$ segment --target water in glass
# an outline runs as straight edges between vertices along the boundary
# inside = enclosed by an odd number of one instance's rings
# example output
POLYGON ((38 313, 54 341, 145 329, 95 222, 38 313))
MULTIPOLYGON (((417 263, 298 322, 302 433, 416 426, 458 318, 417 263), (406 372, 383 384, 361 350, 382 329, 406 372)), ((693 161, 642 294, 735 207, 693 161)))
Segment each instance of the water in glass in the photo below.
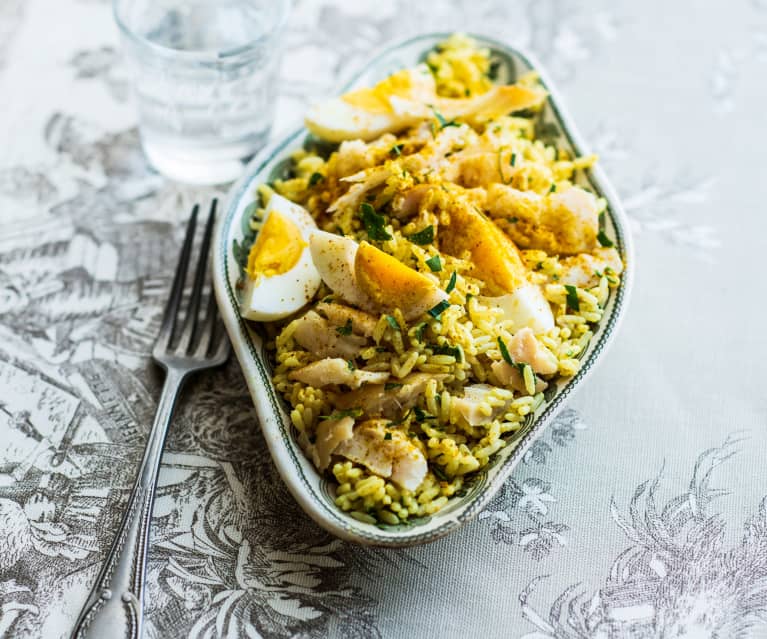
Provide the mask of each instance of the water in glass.
POLYGON ((219 183, 233 180, 241 173, 243 164, 263 143, 268 135, 273 116, 281 30, 287 10, 288 0, 115 0, 115 16, 123 34, 124 50, 134 78, 134 91, 139 112, 142 143, 149 161, 161 172, 169 177, 191 183, 219 183))

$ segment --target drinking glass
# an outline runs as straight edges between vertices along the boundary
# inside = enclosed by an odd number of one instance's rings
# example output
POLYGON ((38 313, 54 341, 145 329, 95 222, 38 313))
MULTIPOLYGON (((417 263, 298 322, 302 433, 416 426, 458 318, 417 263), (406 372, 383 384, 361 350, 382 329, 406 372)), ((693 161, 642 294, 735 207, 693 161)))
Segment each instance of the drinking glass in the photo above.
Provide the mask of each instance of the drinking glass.
POLYGON ((141 140, 146 155, 153 166, 166 176, 186 183, 211 184, 228 182, 238 177, 245 163, 267 139, 273 118, 281 36, 289 10, 290 0, 114 0, 114 15, 121 34, 125 58, 132 72, 134 93, 138 108, 141 140))

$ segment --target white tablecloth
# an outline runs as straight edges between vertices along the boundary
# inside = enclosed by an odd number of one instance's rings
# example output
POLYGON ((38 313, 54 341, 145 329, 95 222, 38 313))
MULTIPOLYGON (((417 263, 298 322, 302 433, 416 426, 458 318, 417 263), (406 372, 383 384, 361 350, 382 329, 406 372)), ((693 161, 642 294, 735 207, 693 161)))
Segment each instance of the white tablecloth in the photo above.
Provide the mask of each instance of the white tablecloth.
MULTIPOLYGON (((171 430, 160 481, 150 558, 146 637, 155 637, 707 637, 767 636, 766 397, 765 260, 767 12, 766 2, 488 0, 459 3, 356 0, 352 2, 297 2, 282 46, 285 52, 276 133, 295 123, 308 101, 326 93, 382 43, 424 30, 476 30, 532 49, 551 70, 578 123, 616 184, 630 215, 637 246, 637 276, 628 316, 610 353, 570 405, 537 443, 488 509, 458 533, 426 546, 396 552, 358 547, 328 537, 302 514, 275 474, 236 363, 191 385, 171 430)), ((149 170, 140 153, 126 74, 119 62, 109 4, 102 0, 0 0, 0 636, 65 637, 111 540, 155 406, 161 380, 148 358, 190 204, 212 192, 169 183, 149 170)))

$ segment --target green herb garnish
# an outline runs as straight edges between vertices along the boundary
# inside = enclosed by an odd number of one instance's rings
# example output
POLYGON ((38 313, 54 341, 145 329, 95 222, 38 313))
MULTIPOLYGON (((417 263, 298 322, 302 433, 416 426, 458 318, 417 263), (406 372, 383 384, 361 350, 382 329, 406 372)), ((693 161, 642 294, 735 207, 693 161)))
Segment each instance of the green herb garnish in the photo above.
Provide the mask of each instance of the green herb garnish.
POLYGON ((401 331, 401 328, 396 318, 390 315, 386 315, 386 320, 390 327, 395 330, 397 331, 401 331))
POLYGON ((462 352, 460 347, 447 345, 436 345, 430 345, 434 354, 441 355, 449 355, 454 357, 459 364, 462 360, 462 352))
POLYGON ((516 366, 516 364, 512 358, 505 343, 503 339, 500 336, 496 339, 503 358, 507 363, 513 366, 516 366))
POLYGON ((416 244, 421 245, 429 244, 433 242, 434 238, 434 229, 433 225, 429 225, 420 231, 406 237, 411 241, 416 244))
POLYGON ((512 153, 510 159, 510 164, 513 168, 516 164, 517 155, 516 153, 512 153))
POLYGON ((392 439, 392 435, 390 432, 386 432, 384 436, 384 440, 390 440, 392 439))
POLYGON ((404 385, 401 383, 385 383, 384 388, 385 391, 393 390, 393 389, 402 387, 404 385))
POLYGON ((356 368, 356 366, 353 360, 347 360, 347 366, 349 370, 353 372, 356 368))
POLYGON ((566 299, 568 307, 575 311, 580 311, 580 305, 577 293, 576 287, 572 285, 564 285, 567 293, 567 297, 566 299))
POLYGON ((396 426, 402 424, 409 416, 411 411, 409 410, 405 413, 404 413, 400 419, 395 421, 390 421, 389 424, 391 426, 396 426))
POLYGON ((386 221, 384 217, 376 212, 372 205, 364 201, 360 206, 360 214, 367 233, 370 239, 380 241, 392 240, 392 236, 386 231, 385 226, 386 221))
POLYGON ((416 421, 421 422, 432 419, 434 419, 434 417, 430 415, 417 406, 412 409, 415 415, 416 421))
POLYGON ((352 320, 348 318, 345 326, 337 327, 336 330, 337 334, 345 336, 351 335, 353 329, 352 320))
POLYGON ((556 183, 552 183, 548 192, 551 193, 555 192, 556 190, 556 183))
POLYGON ((507 218, 507 221, 512 224, 516 224, 519 220, 519 218, 515 216, 513 216, 507 218))
POLYGON ((424 333, 428 325, 425 321, 424 323, 420 324, 415 331, 415 335, 416 339, 420 342, 423 342, 424 333))
POLYGON ((437 272, 441 271, 442 267, 441 259, 439 255, 436 255, 426 261, 426 263, 429 267, 432 272, 437 272))
POLYGON ((613 247, 614 245, 613 241, 605 234, 603 230, 600 230, 597 236, 598 241, 602 247, 613 247))
POLYGON ((311 176, 309 180, 309 186, 312 187, 314 186, 323 180, 324 180, 324 176, 322 174, 318 172, 314 172, 311 176))
POLYGON ((448 121, 441 113, 432 107, 432 109, 441 129, 452 126, 459 126, 461 125, 454 120, 448 121))
POLYGON ((433 474, 440 480, 443 481, 448 482, 449 480, 442 469, 436 466, 432 466, 431 470, 432 470, 433 474))
POLYGON ((431 309, 426 312, 435 319, 439 319, 441 315, 450 305, 450 303, 444 300, 443 300, 431 309))
POLYGON ((401 156, 401 154, 403 146, 402 144, 395 144, 390 150, 390 155, 397 157, 401 156))
POLYGON ((457 274, 455 270, 453 272, 450 279, 448 284, 445 290, 448 294, 453 291, 456 285, 457 278, 457 274))

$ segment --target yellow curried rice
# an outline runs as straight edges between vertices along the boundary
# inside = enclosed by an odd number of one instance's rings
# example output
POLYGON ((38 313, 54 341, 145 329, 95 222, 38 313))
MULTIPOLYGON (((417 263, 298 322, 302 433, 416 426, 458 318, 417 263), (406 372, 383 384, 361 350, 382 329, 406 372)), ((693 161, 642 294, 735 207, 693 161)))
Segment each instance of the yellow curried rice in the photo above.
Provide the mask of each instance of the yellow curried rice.
MULTIPOLYGON (((399 309, 376 318, 372 332, 349 365, 359 371, 390 373, 387 390, 393 393, 400 381, 415 373, 429 376, 413 405, 389 420, 388 431, 406 436, 428 461, 428 473, 417 489, 411 492, 360 464, 335 455, 328 469, 337 483, 335 504, 360 522, 394 525, 438 512, 461 490, 471 474, 489 464, 498 451, 506 446, 544 400, 542 388, 579 372, 580 360, 602 315, 611 289, 619 285, 621 265, 609 260, 599 268, 586 261, 587 285, 577 286, 563 283, 579 256, 564 257, 535 248, 520 251, 531 282, 540 286, 555 318, 555 328, 535 335, 536 342, 556 359, 556 374, 536 375, 530 365, 519 364, 519 384, 505 387, 491 366, 505 359, 501 344, 510 345, 517 327, 483 297, 487 283, 474 276, 470 256, 451 256, 439 250, 439 231, 451 206, 472 197, 472 183, 461 188, 407 158, 417 158, 440 146, 449 153, 475 145, 498 159, 493 167, 477 165, 477 171, 496 171, 496 179, 535 199, 517 201, 517 211, 570 188, 576 172, 594 164, 596 157, 575 158, 535 137, 535 112, 472 125, 431 122, 429 131, 411 129, 398 136, 386 134, 369 143, 344 143, 331 152, 310 146, 294 154, 289 175, 259 189, 263 206, 274 191, 307 208, 322 229, 360 240, 371 240, 356 206, 342 206, 328 213, 328 207, 351 190, 342 178, 375 167, 387 167, 388 178, 365 193, 364 201, 386 216, 385 231, 392 237, 375 245, 417 271, 436 277, 442 290, 449 291, 448 304, 442 312, 407 322, 399 309), (410 215, 386 214, 401 195, 420 185, 436 186, 410 215), (480 384, 490 387, 476 407, 484 423, 470 424, 460 406, 466 386, 480 384), (434 227, 437 238, 419 245, 412 236, 428 226, 434 227)), ((290 406, 290 417, 303 447, 311 450, 321 420, 341 414, 354 415, 343 399, 354 394, 338 385, 318 389, 289 378, 290 374, 319 358, 299 345, 294 335, 299 318, 267 325, 268 346, 275 362, 274 384, 290 406)), ((454 36, 426 57, 441 96, 460 97, 482 93, 490 88, 493 65, 490 54, 463 36, 454 36)), ((323 284, 310 308, 339 299, 323 284)), ((493 218, 501 229, 512 234, 516 217, 493 218)), ((537 78, 531 73, 518 83, 535 87, 537 78)), ((251 225, 257 231, 262 210, 255 212, 251 225)))

